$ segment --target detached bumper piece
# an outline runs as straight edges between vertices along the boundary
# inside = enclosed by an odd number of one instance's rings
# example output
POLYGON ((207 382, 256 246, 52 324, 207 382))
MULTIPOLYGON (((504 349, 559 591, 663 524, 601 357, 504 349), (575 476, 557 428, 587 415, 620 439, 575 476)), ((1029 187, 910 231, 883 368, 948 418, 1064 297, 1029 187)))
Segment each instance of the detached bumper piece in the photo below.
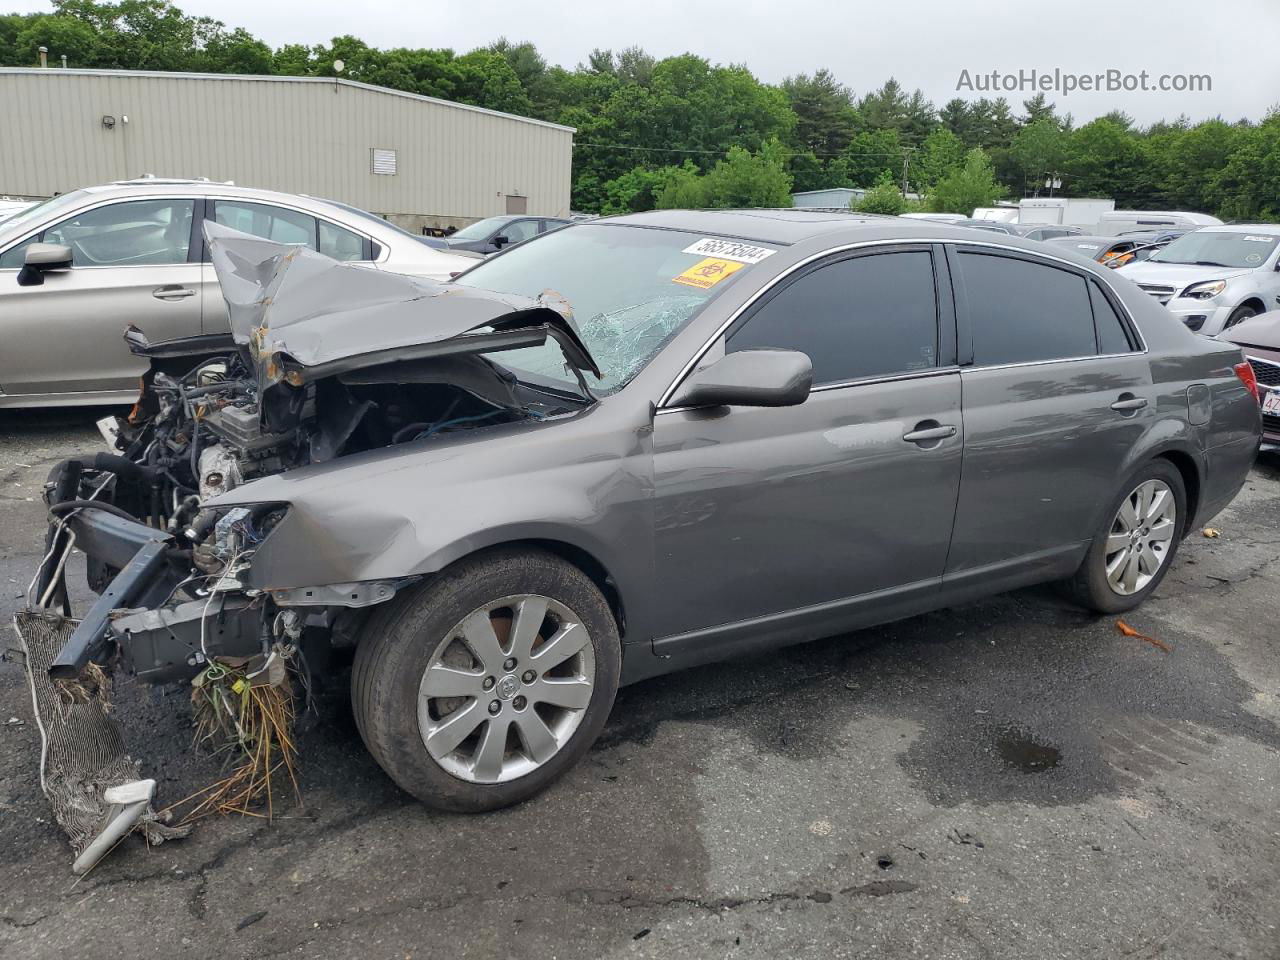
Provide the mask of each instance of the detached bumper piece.
POLYGON ((97 667, 86 667, 88 684, 81 684, 84 695, 70 702, 48 673, 59 654, 70 642, 78 623, 46 610, 25 610, 15 616, 15 626, 26 655, 26 670, 41 738, 41 786, 52 807, 55 819, 67 834, 76 857, 73 869, 78 875, 88 871, 133 828, 141 830, 150 844, 187 835, 189 828, 173 828, 162 823, 150 805, 156 783, 140 777, 139 763, 127 755, 119 727, 106 711, 109 683, 97 667))

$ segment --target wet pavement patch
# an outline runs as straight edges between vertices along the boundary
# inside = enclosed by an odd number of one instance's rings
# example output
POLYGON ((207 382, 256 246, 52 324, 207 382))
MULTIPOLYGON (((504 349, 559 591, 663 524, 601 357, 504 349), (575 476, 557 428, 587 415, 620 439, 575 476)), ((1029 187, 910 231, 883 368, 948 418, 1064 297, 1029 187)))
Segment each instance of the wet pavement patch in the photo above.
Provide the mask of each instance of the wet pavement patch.
POLYGON ((1057 748, 1036 742, 1032 737, 1020 731, 1009 729, 999 734, 995 741, 996 750, 1006 766, 1024 773, 1036 773, 1043 772, 1058 766, 1060 759, 1060 752, 1057 748))

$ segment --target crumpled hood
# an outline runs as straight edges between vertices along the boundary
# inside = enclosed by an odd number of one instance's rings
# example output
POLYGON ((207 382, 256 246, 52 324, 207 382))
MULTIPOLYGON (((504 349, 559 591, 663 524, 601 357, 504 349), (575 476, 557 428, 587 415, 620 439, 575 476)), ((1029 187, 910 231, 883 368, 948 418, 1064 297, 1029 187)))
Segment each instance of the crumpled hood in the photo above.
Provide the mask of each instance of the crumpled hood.
POLYGON ((503 349, 501 339, 472 332, 484 327, 495 333, 542 330, 557 341, 574 367, 601 376, 577 330, 568 304, 552 296, 535 299, 392 273, 336 260, 302 246, 281 244, 246 234, 207 220, 204 227, 214 268, 229 311, 232 335, 238 345, 247 346, 256 364, 260 389, 282 381, 297 385, 348 370, 447 353, 503 349))
POLYGON ((1160 284, 1176 287, 1175 294, 1179 294, 1187 287, 1194 283, 1209 281, 1232 279, 1250 272, 1247 268, 1198 266, 1189 264, 1167 264, 1142 261, 1117 268, 1118 273, 1138 283, 1160 284))

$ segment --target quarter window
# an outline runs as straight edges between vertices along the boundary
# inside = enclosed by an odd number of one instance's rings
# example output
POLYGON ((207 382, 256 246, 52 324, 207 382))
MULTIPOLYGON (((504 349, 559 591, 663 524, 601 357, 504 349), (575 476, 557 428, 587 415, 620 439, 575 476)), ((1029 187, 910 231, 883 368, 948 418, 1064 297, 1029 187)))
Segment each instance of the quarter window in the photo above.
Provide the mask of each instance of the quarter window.
POLYGON ((67 245, 71 249, 73 266, 133 266, 184 263, 188 260, 195 201, 188 199, 153 199, 121 202, 91 209, 71 217, 43 231, 41 242, 67 245))
POLYGON ((926 251, 906 251, 859 256, 822 266, 787 285, 730 334, 725 347, 729 351, 774 347, 804 352, 812 361, 815 385, 930 369, 938 365, 938 319, 932 256, 926 251))
POLYGON ((1096 284, 1091 282, 1088 286, 1098 341, 1098 352, 1102 354, 1113 354, 1131 352, 1133 346, 1119 316, 1096 284))
POLYGON ((962 251, 959 255, 972 335, 974 363, 981 366, 1093 356, 1097 351, 1090 296, 1085 279, 1075 273, 1021 259, 962 251))

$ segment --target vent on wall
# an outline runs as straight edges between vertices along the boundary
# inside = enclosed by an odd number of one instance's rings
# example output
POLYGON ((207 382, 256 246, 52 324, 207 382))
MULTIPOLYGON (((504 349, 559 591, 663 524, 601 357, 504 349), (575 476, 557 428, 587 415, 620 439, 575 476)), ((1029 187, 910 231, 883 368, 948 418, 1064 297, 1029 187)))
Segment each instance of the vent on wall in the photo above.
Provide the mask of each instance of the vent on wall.
POLYGON ((379 175, 395 175, 397 171, 397 155, 395 150, 390 149, 372 148, 371 153, 371 173, 379 175))

